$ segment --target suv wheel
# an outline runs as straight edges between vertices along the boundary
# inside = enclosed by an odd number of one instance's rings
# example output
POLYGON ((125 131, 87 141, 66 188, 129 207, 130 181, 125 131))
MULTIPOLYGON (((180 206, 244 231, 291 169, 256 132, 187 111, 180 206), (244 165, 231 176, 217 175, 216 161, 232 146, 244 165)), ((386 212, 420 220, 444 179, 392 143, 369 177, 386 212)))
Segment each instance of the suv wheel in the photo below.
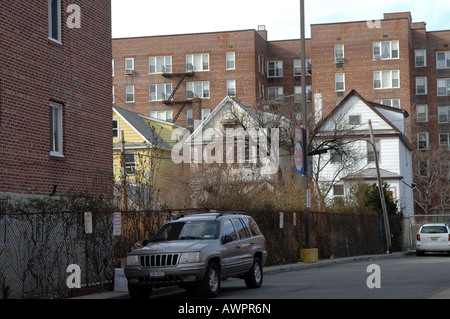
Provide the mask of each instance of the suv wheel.
POLYGON ((207 298, 213 298, 217 297, 220 291, 220 273, 217 264, 214 262, 209 262, 205 275, 199 286, 199 293, 203 296, 207 298))
POLYGON ((150 298, 152 291, 152 287, 150 286, 145 286, 135 285, 128 283, 128 291, 131 298, 134 299, 145 300, 150 298))
POLYGON ((247 288, 260 288, 262 284, 263 280, 263 270, 262 263, 259 257, 255 257, 251 268, 244 278, 247 288))

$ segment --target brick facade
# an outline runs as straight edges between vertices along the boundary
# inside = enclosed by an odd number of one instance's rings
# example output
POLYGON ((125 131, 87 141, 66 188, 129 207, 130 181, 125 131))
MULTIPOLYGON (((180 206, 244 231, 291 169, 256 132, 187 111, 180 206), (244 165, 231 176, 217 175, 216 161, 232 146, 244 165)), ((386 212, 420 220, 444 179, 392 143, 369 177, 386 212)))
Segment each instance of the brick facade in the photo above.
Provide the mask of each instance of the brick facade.
POLYGON ((49 195, 57 184, 56 194, 60 195, 71 189, 77 192, 91 189, 93 183, 110 174, 112 170, 111 89, 111 2, 106 0, 92 1, 85 0, 71 1, 61 0, 60 5, 61 19, 58 25, 60 29, 60 41, 55 41, 49 38, 49 11, 47 1, 3 1, 0 16, 0 27, 2 34, 0 45, 0 149, 1 156, 0 167, 0 193, 12 194, 49 195), (50 103, 62 106, 62 152, 57 156, 51 155, 50 120, 50 103), (81 28, 69 28, 67 21, 71 14, 67 12, 67 7, 72 4, 77 4, 81 10, 81 28))

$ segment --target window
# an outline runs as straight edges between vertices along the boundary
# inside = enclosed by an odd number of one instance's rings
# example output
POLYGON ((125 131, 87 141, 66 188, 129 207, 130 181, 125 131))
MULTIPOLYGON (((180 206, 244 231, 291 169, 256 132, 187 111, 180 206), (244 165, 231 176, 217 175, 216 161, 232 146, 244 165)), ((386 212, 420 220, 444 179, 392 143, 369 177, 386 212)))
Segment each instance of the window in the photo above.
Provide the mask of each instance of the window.
POLYGON ((418 149, 421 150, 427 150, 429 145, 429 136, 428 132, 420 132, 422 133, 418 133, 417 138, 418 136, 418 149))
POLYGON ((439 120, 438 121, 440 124, 445 123, 449 123, 450 121, 450 106, 441 106, 443 107, 438 107, 438 116, 439 120))
POLYGON ((55 103, 50 103, 50 132, 51 136, 50 141, 51 142, 50 149, 50 155, 55 156, 63 156, 63 129, 62 124, 63 126, 62 111, 62 105, 55 103))
POLYGON ((189 110, 187 110, 186 113, 187 125, 188 127, 192 127, 194 125, 193 114, 193 110, 191 109, 189 110))
POLYGON ((449 144, 450 138, 450 133, 442 133, 440 134, 439 135, 439 146, 449 149, 450 149, 450 142, 449 144))
POLYGON ((134 102, 134 85, 127 85, 126 88, 126 97, 125 101, 128 102, 134 102))
POLYGON ((334 46, 334 56, 335 62, 336 62, 340 63, 344 61, 344 46, 343 44, 339 44, 334 46))
POLYGON ((417 105, 417 122, 428 122, 428 106, 426 105, 417 105))
POLYGON ((48 0, 48 38, 58 42, 61 42, 61 0, 48 0))
POLYGON ((438 92, 438 96, 449 96, 450 94, 450 78, 447 78, 443 79, 439 79, 437 80, 438 92))
POLYGON ((239 235, 240 239, 246 238, 250 237, 250 233, 245 225, 243 224, 241 220, 237 218, 233 218, 233 223, 235 226, 239 235))
POLYGON ((417 49, 419 50, 415 50, 415 66, 418 67, 423 67, 427 66, 426 51, 425 49, 417 49))
POLYGON ((341 91, 345 91, 345 74, 343 73, 337 73, 339 74, 335 74, 335 91, 339 92, 341 91))
POLYGON ((136 152, 134 151, 126 151, 125 154, 125 170, 128 175, 135 175, 136 173, 136 152))
POLYGON ((113 139, 118 139, 119 137, 119 120, 115 119, 113 119, 113 139))
POLYGON ((344 186, 342 185, 333 185, 333 195, 336 196, 344 196, 344 186))
POLYGON ((112 59, 112 76, 114 76, 114 59, 112 59))
MULTIPOLYGON (((367 155, 368 163, 374 163, 375 161, 375 155, 371 141, 367 141, 367 155)), ((381 141, 378 139, 376 139, 375 142, 375 146, 378 162, 382 161, 381 160, 380 152, 381 146, 381 141)))
POLYGON ((222 229, 223 236, 228 235, 232 236, 234 241, 238 239, 236 231, 231 221, 232 220, 225 220, 223 224, 223 231, 222 229))
POLYGON ((284 91, 283 87, 269 87, 268 90, 269 100, 275 100, 280 102, 283 101, 284 97, 284 91))
MULTIPOLYGON (((297 102, 301 102, 302 100, 302 86, 295 86, 294 89, 294 101, 297 102)), ((312 90, 311 85, 307 85, 306 88, 307 95, 306 96, 307 101, 311 101, 312 97, 312 90)))
POLYGON ((350 115, 349 118, 349 125, 360 125, 361 123, 361 116, 359 115, 350 115))
POLYGON ((186 71, 188 72, 197 71, 209 71, 209 54, 196 54, 194 55, 186 55, 186 71))
POLYGON ((330 161, 331 163, 335 164, 339 164, 343 162, 342 154, 337 151, 333 150, 332 152, 331 150, 330 161))
POLYGON ((134 71, 134 58, 125 58, 125 70, 128 71, 134 71))
POLYGON ((227 80, 227 95, 231 97, 235 97, 236 95, 236 80, 227 80))
MULTIPOLYGON (((299 59, 295 59, 294 62, 294 76, 301 76, 302 72, 300 71, 302 70, 301 61, 303 60, 299 59)), ((306 75, 311 75, 312 72, 311 59, 306 59, 306 75)))
POLYGON ((166 83, 162 83, 164 84, 150 84, 149 87, 149 93, 150 91, 149 98, 150 102, 155 101, 163 101, 168 100, 172 93, 172 84, 166 83))
POLYGON ((235 52, 227 52, 226 55, 226 69, 229 70, 234 70, 235 68, 235 52))
POLYGON ((380 104, 388 106, 395 108, 400 108, 400 99, 385 99, 381 100, 376 100, 373 102, 380 104))
POLYGON ((418 164, 419 176, 424 177, 429 177, 430 174, 429 169, 429 161, 424 161, 422 160, 418 162, 418 164))
POLYGON ((151 74, 172 73, 172 57, 170 56, 161 56, 159 57, 149 57, 149 73, 151 74))
POLYGON ((268 77, 271 78, 279 77, 283 77, 283 61, 269 61, 268 64, 268 77))
POLYGON ((381 89, 398 88, 400 87, 400 83, 399 79, 400 79, 399 73, 401 73, 397 70, 394 70, 390 71, 376 71, 373 73, 374 83, 374 89, 381 89))
POLYGON ((416 94, 418 95, 423 94, 427 94, 427 77, 416 77, 416 94))
POLYGON ((399 41, 388 41, 384 42, 374 42, 373 45, 373 58, 376 60, 397 59, 399 58, 399 41))
POLYGON ((444 52, 438 52, 437 55, 437 69, 441 69, 450 68, 450 51, 446 51, 444 52))
POLYGON ((165 110, 167 111, 150 111, 150 117, 165 121, 170 121, 174 118, 172 118, 173 114, 173 111, 169 110, 165 110))
POLYGON ((210 82, 208 81, 204 81, 202 82, 187 82, 186 85, 187 95, 187 99, 193 99, 196 95, 200 98, 210 98, 210 82))
POLYGON ((450 161, 442 160, 444 161, 440 161, 440 176, 447 179, 448 180, 450 180, 450 161))
POLYGON ((202 121, 206 120, 209 117, 210 113, 210 109, 203 108, 201 111, 201 117, 202 121))

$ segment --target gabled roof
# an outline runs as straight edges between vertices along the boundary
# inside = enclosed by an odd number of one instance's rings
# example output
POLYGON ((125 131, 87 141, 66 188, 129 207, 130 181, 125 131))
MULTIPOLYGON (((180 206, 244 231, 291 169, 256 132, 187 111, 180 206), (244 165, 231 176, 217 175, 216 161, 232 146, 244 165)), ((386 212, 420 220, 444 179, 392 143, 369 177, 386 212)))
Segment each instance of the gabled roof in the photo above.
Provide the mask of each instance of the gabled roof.
POLYGON ((148 144, 151 147, 156 147, 171 150, 172 148, 165 140, 148 125, 148 123, 143 120, 144 116, 134 112, 115 106, 113 106, 113 111, 120 117, 138 134, 142 137, 144 142, 148 144))
MULTIPOLYGON (((354 173, 352 173, 341 179, 344 180, 376 180, 378 175, 377 176, 377 172, 376 168, 366 168, 354 173)), ((390 171, 382 169, 380 169, 380 174, 382 179, 385 180, 402 179, 404 178, 400 175, 390 171)))

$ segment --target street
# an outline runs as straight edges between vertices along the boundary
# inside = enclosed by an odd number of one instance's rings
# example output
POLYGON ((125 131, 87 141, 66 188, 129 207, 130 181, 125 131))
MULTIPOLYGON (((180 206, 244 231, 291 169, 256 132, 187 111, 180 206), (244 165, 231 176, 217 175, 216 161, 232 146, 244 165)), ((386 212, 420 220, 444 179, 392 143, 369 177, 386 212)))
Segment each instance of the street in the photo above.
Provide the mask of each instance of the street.
MULTIPOLYGON (((243 280, 234 279, 223 282, 221 293, 217 299, 260 300, 287 299, 409 299, 450 298, 450 256, 445 254, 440 255, 436 254, 422 257, 411 255, 399 258, 339 264, 332 265, 266 275, 261 289, 251 290, 246 288, 243 280), (373 264, 378 265, 380 276, 379 280, 380 288, 369 288, 367 284, 369 276, 374 273, 367 268, 373 264)), ((169 292, 152 296, 152 300, 165 299, 184 299, 189 300, 198 299, 200 296, 189 294, 181 289, 176 289, 169 292)))

